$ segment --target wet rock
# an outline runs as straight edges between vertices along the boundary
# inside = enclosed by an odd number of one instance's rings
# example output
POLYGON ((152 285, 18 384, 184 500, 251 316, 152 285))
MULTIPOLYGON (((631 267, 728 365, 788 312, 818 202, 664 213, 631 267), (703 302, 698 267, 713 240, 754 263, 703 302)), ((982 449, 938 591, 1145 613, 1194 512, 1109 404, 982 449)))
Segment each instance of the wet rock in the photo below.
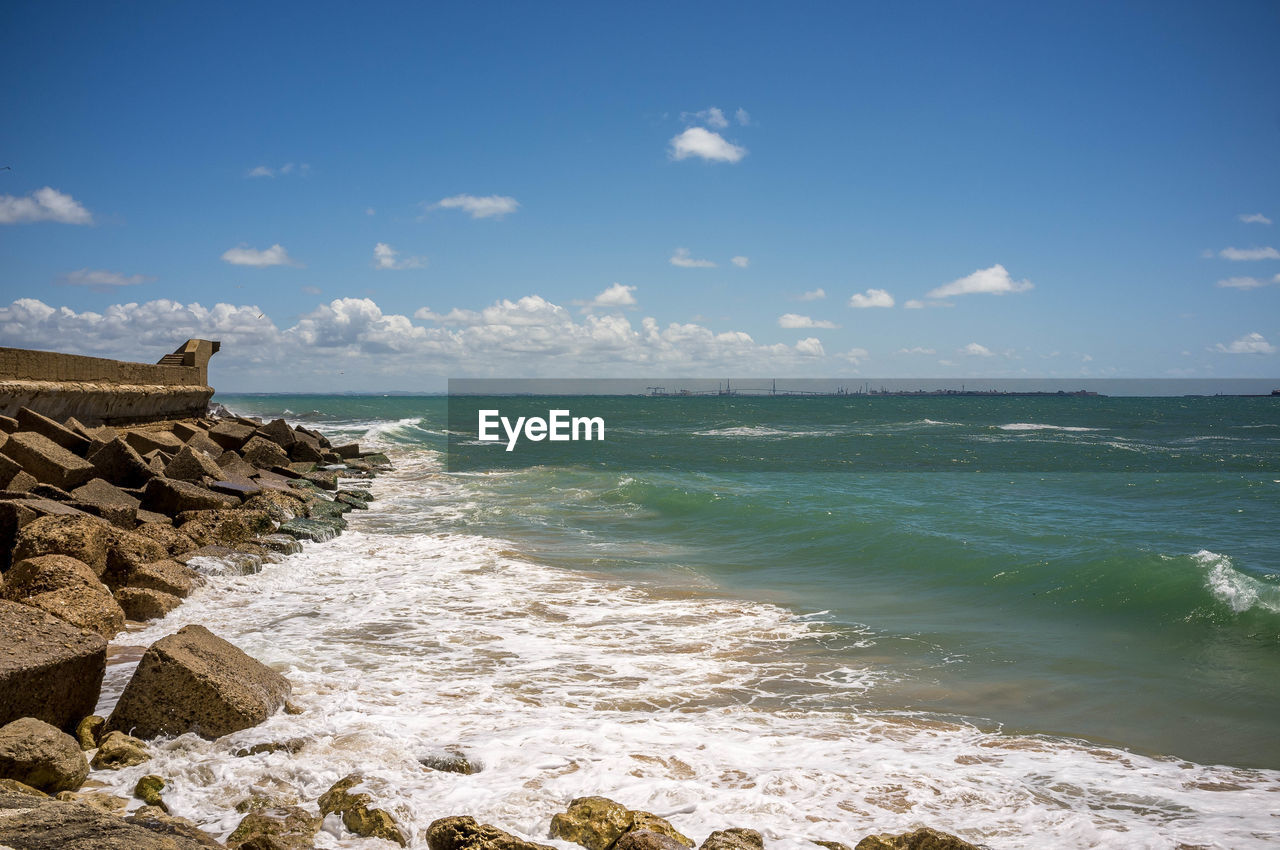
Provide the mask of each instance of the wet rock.
POLYGON ((614 846, 614 850, 684 850, 687 846, 668 835, 647 829, 632 829, 619 838, 614 846))
POLYGON ((0 791, 0 846, 24 850, 197 850, 208 846, 182 837, 161 835, 129 823, 124 819, 83 803, 56 800, 0 791))
POLYGON ((129 621, 144 622, 162 618, 181 604, 181 600, 178 596, 156 589, 125 586, 116 591, 115 599, 129 621))
POLYGON ((82 719, 77 725, 75 731, 75 738, 82 751, 94 750, 99 747, 103 728, 105 724, 105 718, 97 715, 91 715, 82 719))
POLYGON ((127 799, 101 791, 62 791, 55 796, 57 800, 68 802, 76 802, 91 806, 106 814, 123 817, 129 804, 127 799))
POLYGON ((226 509, 237 507, 240 503, 237 497, 216 493, 202 486, 182 481, 172 481, 162 478, 154 478, 146 485, 142 505, 144 509, 173 516, 186 511, 226 509))
POLYGON ((179 562, 193 567, 204 575, 251 575, 260 572, 265 559, 260 552, 242 551, 241 547, 234 548, 220 545, 211 545, 198 548, 175 558, 179 562))
POLYGON ((180 514, 175 517, 176 529, 199 545, 231 544, 242 543, 260 535, 274 531, 274 524, 268 512, 242 509, 197 511, 180 514))
POLYGON ((224 850, 224 846, 211 835, 198 828, 196 824, 185 818, 175 816, 156 806, 143 806, 130 816, 124 819, 125 823, 140 827, 155 835, 188 842, 190 846, 205 848, 212 850, 224 850))
POLYGON ((482 766, 479 762, 469 759, 462 751, 455 749, 451 749, 438 753, 430 754, 419 758, 419 762, 423 767, 433 770, 468 775, 475 774, 481 772, 482 766))
POLYGON ((59 728, 70 729, 81 718, 91 713, 97 701, 105 666, 107 641, 99 635, 75 627, 43 611, 15 602, 0 599, 0 634, 6 637, 0 645, 0 724, 25 717, 37 718, 59 728))
POLYGON ((296 518, 284 523, 279 527, 278 531, 300 540, 306 540, 314 542, 324 542, 335 538, 345 526, 345 522, 338 518, 322 520, 296 518))
POLYGON ((94 465, 38 433, 23 431, 10 436, 4 447, 4 454, 21 465, 24 471, 36 478, 39 482, 51 484, 64 490, 74 489, 94 476, 94 465))
POLYGON ((47 793, 78 789, 88 775, 89 765, 74 738, 47 723, 28 717, 15 720, 0 728, 0 777, 15 780, 47 793))
POLYGON ((318 470, 304 473, 302 475, 303 480, 309 481, 321 489, 327 491, 336 491, 338 487, 339 474, 335 471, 330 471, 318 470))
POLYGON ((253 436, 240 450, 240 454, 246 462, 257 468, 264 469, 287 465, 289 461, 287 454, 280 446, 260 436, 253 436))
POLYGON ((284 522, 296 517, 305 515, 305 498, 300 494, 296 494, 287 490, 262 488, 260 492, 246 501, 242 507, 251 510, 264 510, 275 522, 284 522))
POLYGON ((367 509, 372 498, 367 491, 351 490, 339 490, 335 496, 335 500, 348 505, 356 509, 367 509))
POLYGON ((354 773, 334 784, 319 800, 321 815, 339 814, 345 827, 350 831, 360 836, 381 838, 397 842, 402 846, 407 846, 406 838, 397 825, 393 817, 384 809, 373 807, 373 796, 360 788, 364 778, 354 773))
POLYGON ((93 466, 95 475, 119 487, 142 487, 156 474, 136 450, 122 438, 118 437, 89 453, 88 459, 93 466))
POLYGON ((162 799, 161 792, 167 784, 163 777, 155 774, 149 774, 139 779, 135 786, 133 793, 135 797, 141 800, 148 805, 156 807, 167 813, 169 812, 168 806, 162 799))
POLYGON ((756 830, 740 828, 731 828, 712 832, 702 844, 698 850, 764 850, 764 843, 763 836, 756 830))
POLYGON ((671 838, 685 847, 692 847, 694 842, 677 831, 668 821, 649 812, 628 809, 621 804, 604 797, 593 796, 572 800, 567 811, 553 816, 551 824, 551 836, 574 842, 593 850, 608 850, 623 835, 632 830, 648 830, 671 838))
POLYGON ((195 450, 187 444, 168 463, 165 468, 165 475, 168 479, 184 481, 200 485, 206 477, 217 480, 223 478, 223 472, 213 458, 203 452, 195 450))
POLYGON ((429 850, 554 850, 550 846, 527 841, 488 824, 479 824, 474 818, 467 816, 452 816, 435 820, 427 827, 427 839, 429 850))
POLYGON ((896 835, 888 834, 870 835, 860 840, 853 850, 982 850, 978 847, 956 836, 929 828, 921 828, 910 832, 896 835))
POLYGON ((271 534, 257 538, 255 542, 273 552, 286 555, 301 552, 303 548, 296 538, 286 534, 271 534))
POLYGON ((60 554, 75 558, 89 566, 98 577, 106 571, 111 527, 100 519, 83 515, 71 516, 49 516, 41 517, 25 525, 18 533, 13 552, 14 562, 43 555, 60 554))
POLYGON ((146 739, 161 734, 179 735, 191 731, 210 739, 257 725, 283 706, 291 690, 288 680, 203 627, 191 624, 149 646, 107 723, 108 730, 126 730, 146 739))
POLYGON ((318 818, 295 806, 265 808, 248 813, 227 839, 227 847, 231 850, 310 850, 314 845, 314 840, 322 824, 322 818, 318 818))
POLYGON ((116 770, 141 764, 149 760, 151 755, 144 742, 136 738, 118 731, 110 731, 102 738, 99 748, 92 761, 93 769, 105 769, 116 770))
POLYGON ((127 587, 156 590, 180 598, 185 598, 207 581, 200 573, 174 560, 166 559, 141 565, 130 571, 127 581, 127 587))

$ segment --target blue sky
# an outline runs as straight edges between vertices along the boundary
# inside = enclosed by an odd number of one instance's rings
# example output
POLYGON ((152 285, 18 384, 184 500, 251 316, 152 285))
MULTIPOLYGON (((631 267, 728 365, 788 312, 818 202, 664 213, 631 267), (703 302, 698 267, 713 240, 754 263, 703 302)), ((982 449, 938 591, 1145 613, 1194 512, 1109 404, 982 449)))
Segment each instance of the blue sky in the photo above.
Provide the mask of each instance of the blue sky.
POLYGON ((1280 374, 1280 7, 1274 3, 526 4, 51 4, 9 4, 0 41, 1 101, 0 257, 0 343, 153 361, 191 335, 222 339, 212 379, 225 390, 440 389, 446 377, 754 374, 829 377, 1275 377, 1280 374))

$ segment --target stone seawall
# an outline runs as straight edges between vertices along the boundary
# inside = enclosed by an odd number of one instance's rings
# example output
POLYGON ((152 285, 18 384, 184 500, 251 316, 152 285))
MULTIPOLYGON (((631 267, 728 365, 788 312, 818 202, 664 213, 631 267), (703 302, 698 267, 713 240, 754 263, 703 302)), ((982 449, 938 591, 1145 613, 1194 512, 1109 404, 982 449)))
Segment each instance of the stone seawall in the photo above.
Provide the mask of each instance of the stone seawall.
POLYGON ((208 384, 207 369, 208 359, 220 349, 218 341, 190 340, 156 364, 123 361, 53 352, 0 347, 0 415, 13 417, 23 406, 59 421, 74 417, 86 425, 135 423, 202 416, 214 391, 208 384))

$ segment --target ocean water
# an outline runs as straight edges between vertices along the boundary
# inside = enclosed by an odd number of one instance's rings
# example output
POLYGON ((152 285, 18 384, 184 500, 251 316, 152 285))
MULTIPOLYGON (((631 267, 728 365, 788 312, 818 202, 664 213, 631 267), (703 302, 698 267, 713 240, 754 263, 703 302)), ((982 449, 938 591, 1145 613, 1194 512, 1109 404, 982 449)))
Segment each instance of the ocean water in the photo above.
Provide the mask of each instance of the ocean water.
MULTIPOLYGON (((247 577, 219 576, 168 617, 116 641, 141 647, 187 623, 202 623, 288 675, 304 711, 210 743, 188 735, 159 744, 152 763, 95 777, 126 793, 144 772, 167 776, 170 808, 221 834, 236 826, 235 803, 254 791, 310 805, 337 779, 358 768, 423 848, 422 830, 436 817, 464 813, 543 842, 550 818, 573 797, 599 793, 665 816, 696 841, 727 825, 760 828, 771 848, 811 848, 814 838, 856 843, 866 833, 931 825, 998 848, 1246 848, 1276 846, 1280 828, 1280 547, 1280 405, 1270 399, 680 399, 663 408, 660 455, 677 463, 606 462, 447 472, 448 416, 442 397, 219 396, 234 411, 301 422, 387 451, 397 466, 373 482, 374 509, 351 515, 351 531, 247 577), (910 463, 914 445, 968 451, 978 473, 910 463), (457 749, 484 767, 471 776, 424 769, 420 759, 457 749), (245 745, 303 737, 301 751, 234 757, 245 745), (824 464, 819 455, 897 457, 879 466, 824 464), (716 464, 707 458, 779 455, 789 464, 716 464), (1114 459, 1132 453, 1144 460, 1128 469, 1114 459)), ((99 709, 109 710, 132 669, 122 645, 99 709)), ((320 847, 368 847, 329 819, 320 847)), ((614 399, 607 422, 625 422, 652 399, 614 399)))

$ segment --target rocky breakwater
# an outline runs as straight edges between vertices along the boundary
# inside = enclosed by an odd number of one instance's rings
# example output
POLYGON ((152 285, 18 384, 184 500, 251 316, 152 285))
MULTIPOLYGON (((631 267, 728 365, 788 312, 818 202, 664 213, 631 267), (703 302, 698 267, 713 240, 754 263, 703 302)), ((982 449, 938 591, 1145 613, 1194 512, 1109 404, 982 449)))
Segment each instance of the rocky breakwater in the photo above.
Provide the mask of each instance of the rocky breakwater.
POLYGON ((326 541, 346 527, 345 514, 371 502, 368 490, 345 482, 370 477, 389 464, 386 457, 353 444, 336 446, 315 430, 246 418, 190 419, 121 428, 85 426, 73 418, 60 423, 25 408, 0 421, 0 847, 166 850, 224 846, 193 824, 169 813, 161 797, 164 777, 144 776, 135 795, 147 804, 126 816, 130 802, 86 787, 90 769, 115 770, 149 761, 147 738, 195 733, 210 739, 256 725, 290 704, 287 679, 200 626, 187 626, 148 647, 109 719, 93 716, 106 667, 108 643, 133 622, 161 618, 204 583, 208 574, 230 570, 245 574, 301 548, 300 540, 326 541))

